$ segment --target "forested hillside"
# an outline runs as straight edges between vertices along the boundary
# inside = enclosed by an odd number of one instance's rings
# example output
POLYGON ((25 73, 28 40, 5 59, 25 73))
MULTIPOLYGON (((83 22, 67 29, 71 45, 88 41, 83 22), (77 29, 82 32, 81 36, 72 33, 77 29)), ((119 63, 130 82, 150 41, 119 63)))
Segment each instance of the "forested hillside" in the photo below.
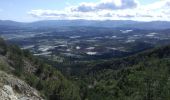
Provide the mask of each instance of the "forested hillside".
POLYGON ((69 81, 58 71, 56 69, 45 63, 41 60, 35 57, 28 51, 24 51, 19 48, 19 47, 12 45, 7 45, 5 41, 2 39, 0 39, 0 70, 1 70, 14 75, 18 77, 23 80, 31 86, 37 89, 45 99, 54 100, 80 100, 79 89, 69 81))
POLYGON ((85 75, 82 75, 81 79, 79 80, 80 86, 80 87, 84 93, 84 98, 88 98, 90 100, 169 100, 170 98, 170 46, 165 46, 167 47, 162 47, 147 51, 128 57, 119 59, 115 59, 108 61, 102 61, 94 63, 88 64, 88 68, 85 75), (83 88, 86 87, 88 88, 83 88))

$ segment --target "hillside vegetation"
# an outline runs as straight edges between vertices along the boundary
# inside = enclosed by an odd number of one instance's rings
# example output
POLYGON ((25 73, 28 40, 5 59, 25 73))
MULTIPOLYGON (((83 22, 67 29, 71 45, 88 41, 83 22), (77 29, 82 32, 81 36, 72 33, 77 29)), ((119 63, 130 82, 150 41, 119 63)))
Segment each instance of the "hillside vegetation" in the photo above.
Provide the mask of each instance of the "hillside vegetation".
POLYGON ((45 63, 41 60, 35 57, 28 51, 24 51, 19 48, 19 47, 12 45, 7 45, 3 39, 0 39, 0 70, 1 70, 14 75, 18 77, 23 80, 31 86, 35 88, 39 91, 41 92, 42 97, 46 98, 44 99, 55 100, 80 100, 79 89, 69 81, 58 71, 56 69, 45 63))
POLYGON ((87 69, 83 71, 87 72, 81 76, 79 80, 80 85, 80 89, 85 92, 84 93, 83 97, 89 100, 169 100, 170 98, 170 46, 166 46, 166 47, 157 48, 153 50, 146 51, 135 55, 119 59, 114 59, 105 61, 95 62, 88 64, 88 68, 87 69))

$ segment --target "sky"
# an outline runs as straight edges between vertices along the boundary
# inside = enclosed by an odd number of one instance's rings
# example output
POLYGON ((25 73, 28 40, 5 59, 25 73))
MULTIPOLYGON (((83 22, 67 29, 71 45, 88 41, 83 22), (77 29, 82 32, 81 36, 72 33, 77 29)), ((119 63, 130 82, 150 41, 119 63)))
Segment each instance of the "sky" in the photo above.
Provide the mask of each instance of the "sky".
POLYGON ((76 19, 97 20, 127 20, 148 21, 153 21, 157 20, 170 21, 170 0, 0 0, 0 20, 10 20, 24 22, 28 22, 42 20, 67 20, 67 19, 71 20, 76 19))

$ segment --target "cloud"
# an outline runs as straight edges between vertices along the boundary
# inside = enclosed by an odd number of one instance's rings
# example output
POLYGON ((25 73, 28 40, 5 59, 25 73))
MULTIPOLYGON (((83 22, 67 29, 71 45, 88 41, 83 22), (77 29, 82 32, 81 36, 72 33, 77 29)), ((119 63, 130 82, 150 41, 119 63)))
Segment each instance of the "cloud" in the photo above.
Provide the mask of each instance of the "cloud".
POLYGON ((81 12, 87 12, 94 11, 95 10, 93 6, 95 5, 91 3, 82 3, 78 6, 75 6, 70 8, 72 12, 73 11, 75 11, 78 12, 76 11, 81 12))
POLYGON ((138 2, 135 0, 103 0, 98 3, 82 3, 78 6, 72 7, 71 9, 72 11, 85 12, 97 11, 102 10, 114 10, 125 9, 129 9, 136 8, 138 6, 138 2))
POLYGON ((46 18, 44 17, 49 18, 62 18, 67 17, 68 13, 67 15, 66 13, 62 11, 52 10, 45 10, 40 9, 36 10, 32 10, 29 12, 27 13, 30 15, 34 17, 41 18, 46 18))
POLYGON ((81 19, 100 20, 137 20, 142 21, 161 20, 166 20, 170 21, 170 0, 163 0, 159 1, 146 5, 140 5, 138 1, 134 0, 102 0, 102 1, 95 3, 82 3, 77 6, 70 6, 61 11, 57 10, 46 10, 42 9, 32 10, 27 13, 32 16, 37 18, 48 19, 81 19))
POLYGON ((159 9, 165 9, 170 7, 170 0, 161 0, 154 3, 150 4, 149 4, 145 6, 144 5, 144 9, 152 10, 159 9))

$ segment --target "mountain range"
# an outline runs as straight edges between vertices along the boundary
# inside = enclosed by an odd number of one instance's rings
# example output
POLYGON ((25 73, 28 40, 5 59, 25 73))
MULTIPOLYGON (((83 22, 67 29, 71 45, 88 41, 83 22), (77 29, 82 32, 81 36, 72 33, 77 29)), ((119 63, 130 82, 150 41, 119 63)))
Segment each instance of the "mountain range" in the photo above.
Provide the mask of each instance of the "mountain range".
POLYGON ((143 22, 139 21, 125 20, 106 20, 102 21, 92 20, 47 20, 32 22, 26 22, 28 23, 22 22, 18 22, 7 20, 0 20, 0 24, 1 28, 3 26, 13 27, 11 26, 20 27, 27 27, 42 28, 48 28, 65 27, 71 26, 69 27, 99 27, 112 28, 129 29, 144 29, 148 30, 153 29, 157 30, 162 29, 169 29, 170 27, 170 22, 168 21, 157 21, 143 22))

